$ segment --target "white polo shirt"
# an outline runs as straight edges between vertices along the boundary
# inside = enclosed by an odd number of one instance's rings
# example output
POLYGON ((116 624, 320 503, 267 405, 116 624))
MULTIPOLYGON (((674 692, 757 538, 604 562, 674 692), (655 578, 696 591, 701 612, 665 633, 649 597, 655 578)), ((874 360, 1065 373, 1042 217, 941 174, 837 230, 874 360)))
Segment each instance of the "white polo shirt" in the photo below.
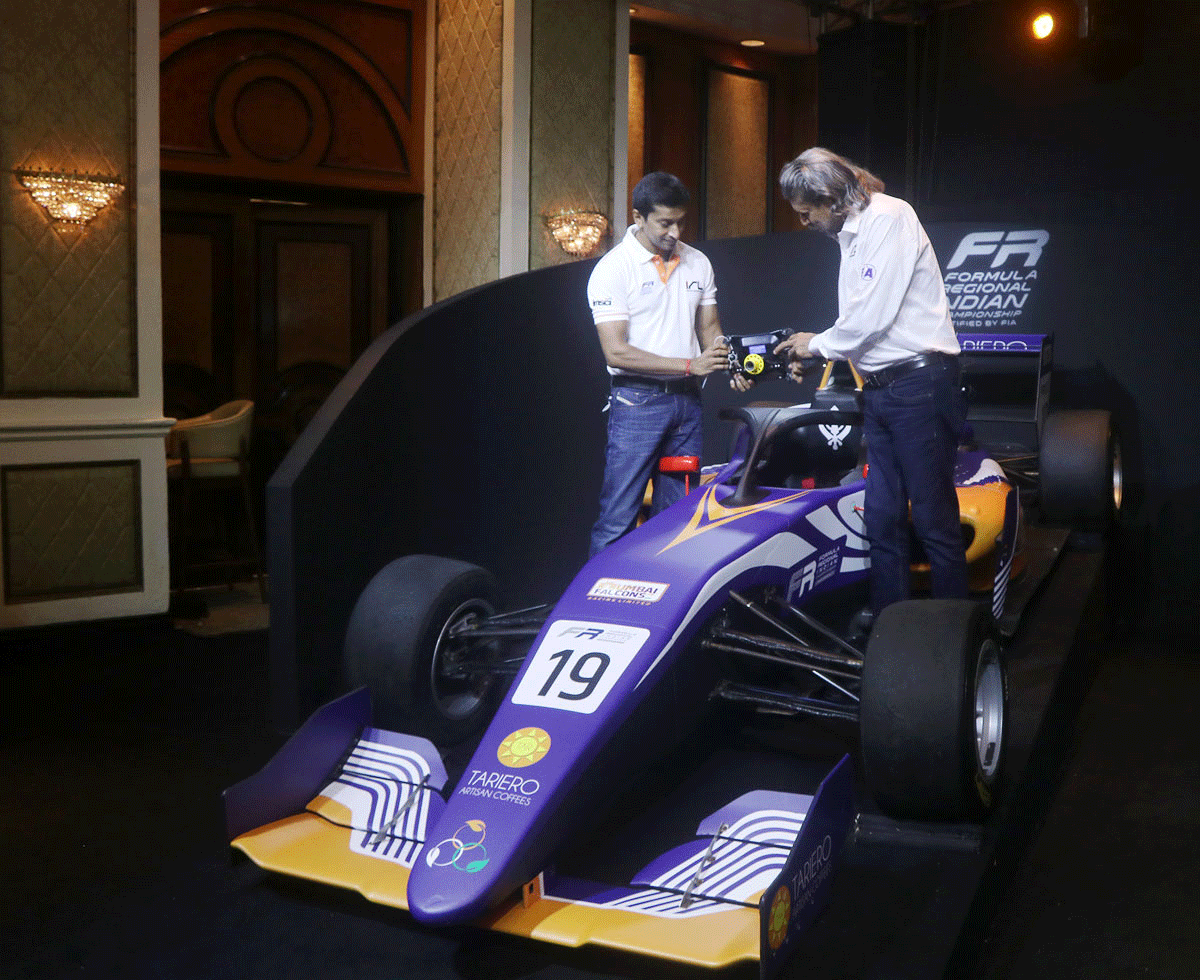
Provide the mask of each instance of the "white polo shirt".
MULTIPOLYGON (((700 251, 682 242, 677 242, 672 261, 678 257, 678 264, 668 273, 669 263, 655 263, 656 253, 647 250, 635 237, 636 225, 631 225, 622 240, 600 259, 590 276, 587 293, 594 323, 629 320, 629 344, 660 357, 695 358, 702 353, 696 333, 697 313, 699 306, 715 305, 717 292, 711 263, 700 251)), ((608 367, 610 374, 627 373, 608 367)))
POLYGON ((860 371, 868 374, 930 350, 957 355, 961 349, 954 330, 939 264, 926 234, 910 204, 877 191, 863 211, 848 217, 838 235, 841 257, 838 286, 839 317, 833 326, 811 339, 810 350, 826 358, 849 359, 860 371))

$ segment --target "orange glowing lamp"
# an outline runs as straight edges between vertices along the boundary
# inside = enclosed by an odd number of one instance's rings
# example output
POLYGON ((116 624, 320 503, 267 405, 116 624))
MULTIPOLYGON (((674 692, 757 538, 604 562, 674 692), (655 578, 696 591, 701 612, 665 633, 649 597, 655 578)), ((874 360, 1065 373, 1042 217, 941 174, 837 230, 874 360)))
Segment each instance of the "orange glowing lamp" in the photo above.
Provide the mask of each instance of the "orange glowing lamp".
POLYGON ((1045 41, 1055 32, 1056 24, 1053 14, 1044 11, 1035 15, 1030 23, 1030 29, 1035 39, 1039 41, 1045 41))

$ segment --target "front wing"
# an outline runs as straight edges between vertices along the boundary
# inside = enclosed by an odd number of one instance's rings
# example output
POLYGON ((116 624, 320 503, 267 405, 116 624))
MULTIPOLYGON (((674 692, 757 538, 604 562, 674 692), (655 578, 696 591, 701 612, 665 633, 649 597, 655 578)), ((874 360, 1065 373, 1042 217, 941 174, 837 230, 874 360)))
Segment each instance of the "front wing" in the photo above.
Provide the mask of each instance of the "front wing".
MULTIPOLYGON (((829 899, 830 882, 853 817, 850 761, 844 756, 810 793, 748 792, 700 822, 694 839, 654 859, 624 888, 556 875, 550 868, 474 924, 481 927, 571 947, 595 945, 713 968, 757 959, 762 977, 771 976, 829 899)), ((415 862, 450 863, 465 874, 487 859, 485 828, 463 825, 444 839, 428 840, 443 807, 447 776, 435 748, 427 740, 371 728, 369 697, 359 690, 321 708, 261 772, 225 791, 227 823, 233 845, 265 869, 359 892, 371 901, 406 910, 409 873, 415 862), (314 781, 314 760, 339 759, 327 771, 314 781), (305 769, 312 784, 307 790, 296 779, 305 769)))

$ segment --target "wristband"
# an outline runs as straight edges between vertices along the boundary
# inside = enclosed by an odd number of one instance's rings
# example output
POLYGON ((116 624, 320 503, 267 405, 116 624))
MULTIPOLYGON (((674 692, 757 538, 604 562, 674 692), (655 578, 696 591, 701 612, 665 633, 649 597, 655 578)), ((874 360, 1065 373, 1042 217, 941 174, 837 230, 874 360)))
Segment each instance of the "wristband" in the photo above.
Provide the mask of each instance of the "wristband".
POLYGON ((684 376, 690 376, 690 371, 691 359, 685 359, 685 369, 684 376))

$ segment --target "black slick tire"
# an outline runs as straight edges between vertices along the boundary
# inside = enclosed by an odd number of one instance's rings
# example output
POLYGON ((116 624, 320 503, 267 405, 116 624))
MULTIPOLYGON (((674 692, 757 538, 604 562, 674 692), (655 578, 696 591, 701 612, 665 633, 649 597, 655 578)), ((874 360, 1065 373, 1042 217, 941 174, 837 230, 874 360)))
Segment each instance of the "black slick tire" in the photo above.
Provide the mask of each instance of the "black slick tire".
POLYGON ((860 708, 860 732, 864 774, 868 788, 883 813, 898 819, 970 821, 983 819, 993 806, 998 779, 1002 770, 1007 692, 1003 666, 989 613, 982 604, 968 600, 910 600, 885 607, 875 623, 864 658, 860 708))
POLYGON ((1110 413, 1104 410, 1066 410, 1050 413, 1044 422, 1039 449, 1039 502, 1043 519, 1054 524, 1070 525, 1085 530, 1106 530, 1115 519, 1120 509, 1123 479, 1120 446, 1110 413))
POLYGON ((344 663, 347 679, 353 687, 366 686, 371 690, 375 724, 425 737, 440 745, 453 745, 470 737, 489 719, 494 707, 495 682, 490 678, 458 679, 445 677, 444 668, 455 660, 480 654, 449 635, 450 627, 467 618, 491 615, 498 609, 497 586, 493 576, 483 568, 449 558, 425 555, 408 555, 390 563, 377 573, 360 595, 350 617, 344 647, 344 663))

